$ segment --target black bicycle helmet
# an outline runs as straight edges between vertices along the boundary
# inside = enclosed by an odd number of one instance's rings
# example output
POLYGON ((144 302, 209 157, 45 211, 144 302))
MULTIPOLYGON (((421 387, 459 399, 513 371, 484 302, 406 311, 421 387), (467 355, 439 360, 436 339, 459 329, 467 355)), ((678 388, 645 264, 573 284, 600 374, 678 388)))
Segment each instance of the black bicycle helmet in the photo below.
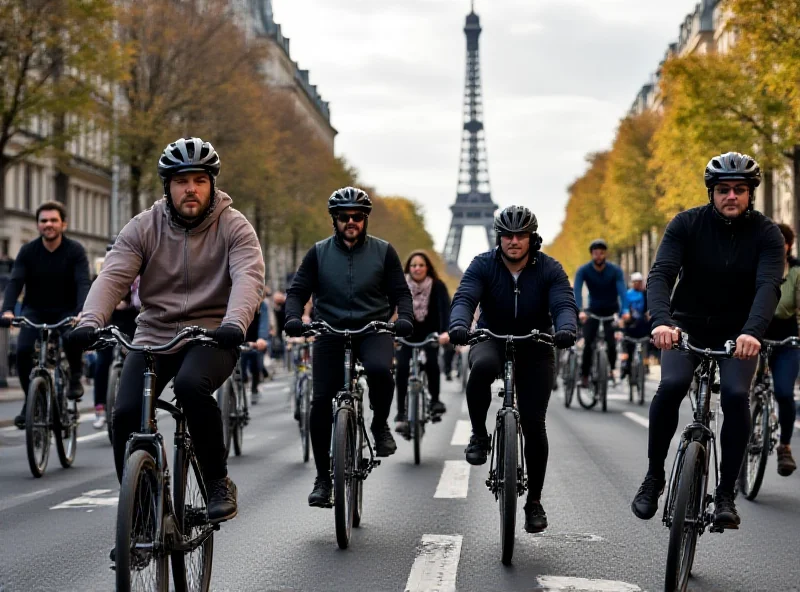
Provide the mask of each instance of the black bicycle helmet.
POLYGON ((332 193, 328 200, 328 210, 331 215, 335 215, 338 210, 349 209, 360 210, 369 215, 372 209, 372 202, 367 193, 359 188, 347 187, 338 189, 332 193))
POLYGON ((191 137, 183 138, 171 143, 164 149, 158 163, 158 174, 166 184, 175 173, 189 172, 207 172, 213 183, 220 172, 220 157, 210 142, 204 142, 201 138, 191 137))
POLYGON ((536 231, 538 230, 538 222, 535 215, 526 207, 513 205, 505 208, 498 214, 494 221, 494 229, 496 236, 497 245, 500 245, 500 239, 502 234, 529 232, 531 237, 530 244, 530 250, 538 250, 541 246, 542 240, 536 231))
POLYGON ((761 170, 756 160, 748 155, 735 152, 728 152, 712 158, 706 166, 704 178, 706 187, 710 190, 721 181, 734 180, 743 180, 753 189, 759 186, 761 182, 761 170))
POLYGON ((589 248, 589 252, 594 251, 592 250, 599 249, 608 250, 608 246, 605 240, 601 238, 597 238, 590 243, 589 248))

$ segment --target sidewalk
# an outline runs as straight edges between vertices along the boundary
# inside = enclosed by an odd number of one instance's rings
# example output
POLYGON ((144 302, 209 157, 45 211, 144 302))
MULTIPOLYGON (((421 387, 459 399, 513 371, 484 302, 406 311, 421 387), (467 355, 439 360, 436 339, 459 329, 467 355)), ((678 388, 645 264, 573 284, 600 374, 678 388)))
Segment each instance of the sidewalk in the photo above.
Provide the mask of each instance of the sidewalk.
MULTIPOLYGON (((15 416, 20 413, 25 395, 19 385, 19 379, 16 377, 8 377, 9 388, 0 388, 0 427, 12 426, 15 416)), ((92 386, 86 384, 85 380, 83 381, 85 393, 79 405, 80 412, 89 412, 94 410, 94 391, 92 386)))

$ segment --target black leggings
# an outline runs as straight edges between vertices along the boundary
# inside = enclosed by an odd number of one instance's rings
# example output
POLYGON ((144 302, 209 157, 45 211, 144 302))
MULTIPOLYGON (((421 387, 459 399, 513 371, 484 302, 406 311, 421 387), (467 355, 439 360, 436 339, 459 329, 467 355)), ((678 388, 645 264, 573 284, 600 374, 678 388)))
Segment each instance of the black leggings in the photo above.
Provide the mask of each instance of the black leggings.
MULTIPOLYGON (((583 376, 588 376, 590 372, 595 341, 599 327, 599 321, 591 317, 586 320, 582 330, 584 339, 584 346, 581 371, 583 376)), ((613 325, 613 321, 604 321, 605 340, 607 347, 607 352, 609 363, 609 367, 612 371, 615 366, 617 353, 616 348, 615 329, 613 325)))
MULTIPOLYGON (((410 373, 410 362, 412 355, 412 348, 402 345, 396 354, 397 362, 396 378, 397 386, 397 412, 403 416, 406 412, 406 399, 409 375, 410 373)), ((428 388, 432 401, 438 401, 440 392, 440 370, 438 362, 438 346, 434 344, 430 344, 424 348, 426 360, 424 370, 427 376, 428 384, 428 388)))
MULTIPOLYGON (((27 395, 30 381, 30 372, 38 361, 34 359, 35 343, 40 336, 40 331, 23 325, 20 330, 17 340, 16 365, 22 391, 27 395)), ((69 342, 64 342, 63 347, 70 367, 71 379, 75 382, 79 381, 82 373, 82 349, 71 346, 69 342)), ((23 313, 35 323, 57 323, 68 314, 47 317, 49 316, 40 317, 28 311, 23 313)), ((64 327, 59 330, 62 336, 69 332, 69 328, 64 327)), ((56 333, 51 331, 51 338, 56 339, 56 333)), ((26 404, 23 400, 23 410, 26 404)))
MULTIPOLYGON (((156 381, 154 394, 160 395, 167 383, 174 378, 173 392, 185 415, 197 458, 206 482, 227 477, 227 469, 220 411, 213 393, 232 374, 238 352, 197 345, 191 345, 175 353, 156 355, 155 360, 156 381)), ((143 399, 142 395, 145 365, 144 353, 132 352, 125 358, 113 414, 113 446, 118 479, 122 478, 125 449, 130 434, 140 430, 143 399)))
MULTIPOLYGON (((329 452, 332 428, 333 408, 332 402, 337 392, 344 386, 344 341, 341 337, 333 335, 324 335, 317 338, 312 349, 313 391, 310 418, 311 439, 315 462, 318 476, 327 479, 330 475, 330 463, 329 452)), ((372 425, 378 427, 387 424, 394 387, 394 382, 391 371, 394 343, 390 334, 371 334, 358 339, 353 339, 353 352, 363 365, 366 373, 370 400, 373 410, 373 418, 372 425)))
MULTIPOLYGON (((546 346, 525 344, 516 346, 515 361, 517 399, 520 421, 525 443, 525 459, 528 471, 529 487, 528 498, 536 501, 540 499, 546 471, 549 449, 546 428, 546 414, 553 381, 554 355, 552 348, 546 346)), ((505 344, 495 341, 487 341, 472 346, 469 351, 470 373, 467 386, 467 398, 473 434, 487 437, 486 420, 491 401, 491 384, 503 371, 505 360, 505 344)))
MULTIPOLYGON (((719 361, 722 410, 724 414, 720 437, 721 458, 719 489, 733 491, 749 438, 750 426, 749 390, 758 360, 724 359, 719 361)), ((664 475, 664 466, 671 440, 678 426, 680 405, 691 385, 694 370, 699 363, 699 358, 691 353, 664 349, 661 359, 662 378, 649 410, 649 472, 659 476, 664 475)))

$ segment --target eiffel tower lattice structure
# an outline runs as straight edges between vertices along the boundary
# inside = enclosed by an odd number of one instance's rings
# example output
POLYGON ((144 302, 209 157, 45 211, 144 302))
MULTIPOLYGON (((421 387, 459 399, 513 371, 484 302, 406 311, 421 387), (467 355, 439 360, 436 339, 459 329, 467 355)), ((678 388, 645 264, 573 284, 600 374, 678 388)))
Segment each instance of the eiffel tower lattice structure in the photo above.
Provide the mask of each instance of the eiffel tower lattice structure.
POLYGON ((499 207, 492 201, 488 169, 488 162, 485 139, 479 53, 479 37, 482 30, 478 16, 474 11, 474 0, 471 11, 466 18, 464 30, 467 42, 466 74, 464 100, 464 115, 456 203, 451 206, 452 218, 443 256, 450 270, 457 269, 463 231, 465 226, 482 226, 485 230, 490 247, 494 246, 495 240, 493 225, 494 212, 499 207))

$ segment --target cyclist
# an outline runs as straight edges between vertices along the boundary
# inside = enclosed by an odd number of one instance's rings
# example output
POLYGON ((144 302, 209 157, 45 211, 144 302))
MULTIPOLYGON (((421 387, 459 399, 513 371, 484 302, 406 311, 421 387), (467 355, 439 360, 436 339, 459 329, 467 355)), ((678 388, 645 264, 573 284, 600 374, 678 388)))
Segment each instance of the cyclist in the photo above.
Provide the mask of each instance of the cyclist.
MULTIPOLYGON (((430 333, 439 332, 438 344, 445 345, 449 343, 447 331, 449 322, 450 300, 446 285, 440 280, 429 256, 425 251, 418 250, 411 253, 407 260, 404 270, 413 301, 414 330, 409 340, 413 342, 422 342, 430 333)), ((401 345, 397 353, 397 411, 395 431, 408 436, 408 426, 406 401, 409 373, 409 365, 412 355, 411 347, 401 345)), ((440 370, 438 360, 438 345, 432 344, 425 347, 426 359, 425 369, 431 401, 430 411, 432 415, 439 416, 446 412, 446 406, 439 400, 440 388, 440 370)))
MULTIPOLYGON (((157 166, 164 188, 164 197, 131 220, 122 230, 88 296, 80 323, 71 338, 86 348, 94 342, 97 329, 107 325, 112 312, 137 275, 141 274, 139 294, 142 304, 134 340, 138 344, 162 344, 172 338, 181 327, 197 325, 210 329, 220 349, 194 345, 156 356, 157 394, 174 378, 173 391, 184 412, 209 494, 207 510, 211 523, 231 519, 237 515, 236 487, 227 475, 222 420, 213 392, 231 375, 238 356, 237 346, 244 341, 246 331, 260 302, 263 288, 264 266, 260 245, 252 226, 242 214, 231 207, 232 198, 215 187, 221 160, 211 144, 198 138, 181 138, 165 147, 157 166)), ((117 476, 121 479, 127 438, 141 425, 144 353, 135 352, 125 358, 113 418, 113 444, 117 476)))
POLYGON ((752 157, 734 151, 712 157, 705 170, 705 182, 708 192, 709 204, 679 213, 667 226, 648 280, 648 289, 654 346, 663 350, 661 360, 661 380, 649 411, 649 466, 647 474, 632 503, 633 514, 642 519, 650 519, 658 510, 658 499, 665 485, 664 465, 670 443, 678 424, 680 405, 690 386, 699 359, 692 354, 671 350, 683 331, 687 331, 699 347, 721 349, 726 340, 736 340, 735 358, 720 360, 721 401, 724 418, 720 436, 721 454, 720 479, 715 495, 714 525, 720 528, 738 528, 740 521, 734 502, 734 488, 748 442, 750 428, 749 389, 756 367, 760 343, 777 306, 786 256, 784 242, 779 230, 769 219, 753 209, 753 195, 762 178, 760 168, 752 157))
MULTIPOLYGON (((626 292, 626 300, 628 304, 630 317, 628 322, 624 326, 624 331, 626 335, 632 338, 643 338, 649 335, 650 329, 649 316, 647 310, 647 295, 644 287, 643 274, 637 271, 631 274, 631 279, 632 287, 626 292)), ((622 367, 621 378, 625 378, 630 373, 630 364, 635 348, 635 344, 631 342, 625 342, 624 346, 627 354, 627 358, 622 367)), ((646 354, 646 345, 643 350, 646 354)))
MULTIPOLYGON (((7 326, 14 317, 14 308, 20 293, 26 290, 20 314, 35 323, 56 323, 68 316, 74 316, 79 314, 91 285, 87 255, 82 244, 63 235, 67 227, 66 209, 62 203, 52 201, 41 204, 36 211, 37 226, 40 236, 22 246, 14 263, 9 283, 6 287, 2 311, 2 324, 7 326)), ((35 343, 39 336, 38 330, 23 326, 18 335, 16 366, 23 394, 27 395, 31 370, 34 363, 33 356, 35 343)), ((79 400, 83 396, 83 388, 80 381, 82 373, 81 350, 66 343, 65 349, 71 372, 68 399, 79 400)), ((25 402, 21 412, 14 421, 17 428, 25 429, 25 402)))
MULTIPOLYGON (((592 260, 578 269, 575 277, 574 292, 576 303, 580 310, 579 319, 583 326, 584 345, 581 372, 581 388, 588 388, 595 339, 599 328, 599 321, 588 316, 582 307, 582 294, 583 284, 586 283, 589 294, 588 312, 601 317, 606 317, 621 312, 623 322, 628 320, 625 282, 622 268, 606 260, 608 246, 604 240, 598 238, 591 242, 589 249, 592 260)), ((609 364, 609 372, 612 373, 616 362, 616 346, 613 321, 604 321, 604 328, 609 364)))
MULTIPOLYGON (((245 333, 245 342, 256 348, 241 353, 241 365, 244 379, 249 371, 251 383, 251 402, 256 403, 259 398, 258 387, 261 379, 263 364, 263 356, 267 349, 269 334, 269 310, 264 298, 262 298, 254 316, 245 333)), ((265 292, 267 287, 263 286, 265 292)))
MULTIPOLYGON (((792 455, 790 445, 796 414, 796 405, 794 399, 794 387, 800 368, 800 349, 784 348, 775 351, 769 363, 772 373, 775 398, 779 407, 780 442, 777 448, 777 469, 780 476, 789 476, 798 468, 792 455)), ((777 224, 785 241, 786 261, 784 266, 780 297, 775 314, 766 332, 765 338, 772 340, 782 340, 788 337, 798 336, 798 324, 797 317, 800 306, 800 263, 790 255, 795 236, 793 230, 787 224, 777 224)))
MULTIPOLYGON (((555 325, 554 343, 561 348, 569 348, 575 343, 578 311, 568 279, 561 265, 554 259, 539 251, 541 244, 536 216, 523 206, 508 206, 493 221, 498 243, 495 248, 476 257, 468 267, 454 296, 450 318, 450 341, 458 346, 466 343, 476 307, 480 305, 481 313, 477 326, 497 333, 522 335, 534 329, 549 333, 555 325)), ((525 457, 530 487, 525 508, 526 517, 525 530, 538 533, 547 527, 547 517, 540 501, 548 457, 548 444, 545 419, 553 381, 554 353, 550 346, 523 341, 515 345, 517 363, 515 371, 520 422, 525 439, 525 457)), ((473 345, 469 351, 470 374, 467 385, 467 399, 473 435, 465 452, 469 464, 481 465, 486 462, 491 443, 486 427, 486 419, 491 400, 490 386, 502 371, 505 361, 505 343, 489 340, 473 345)))
MULTIPOLYGON (((344 187, 333 192, 328 201, 328 211, 332 219, 334 233, 330 238, 320 241, 307 252, 287 292, 285 331, 289 337, 300 337, 306 328, 303 322, 304 307, 313 293, 315 319, 326 322, 338 329, 358 329, 373 321, 388 321, 397 307, 396 335, 407 337, 413 332, 412 300, 398 255, 389 243, 367 234, 368 219, 373 203, 365 191, 353 187, 344 187)), ((313 392, 310 420, 311 439, 317 474, 308 502, 311 507, 331 507, 331 486, 329 449, 332 426, 332 401, 344 382, 344 340, 338 335, 323 335, 316 338, 312 352, 313 392)), ((391 369, 394 346, 391 334, 368 334, 353 340, 354 352, 363 364, 367 377, 371 404, 374 410, 371 430, 374 436, 376 455, 383 458, 395 453, 396 447, 388 422, 394 386, 391 369)))

